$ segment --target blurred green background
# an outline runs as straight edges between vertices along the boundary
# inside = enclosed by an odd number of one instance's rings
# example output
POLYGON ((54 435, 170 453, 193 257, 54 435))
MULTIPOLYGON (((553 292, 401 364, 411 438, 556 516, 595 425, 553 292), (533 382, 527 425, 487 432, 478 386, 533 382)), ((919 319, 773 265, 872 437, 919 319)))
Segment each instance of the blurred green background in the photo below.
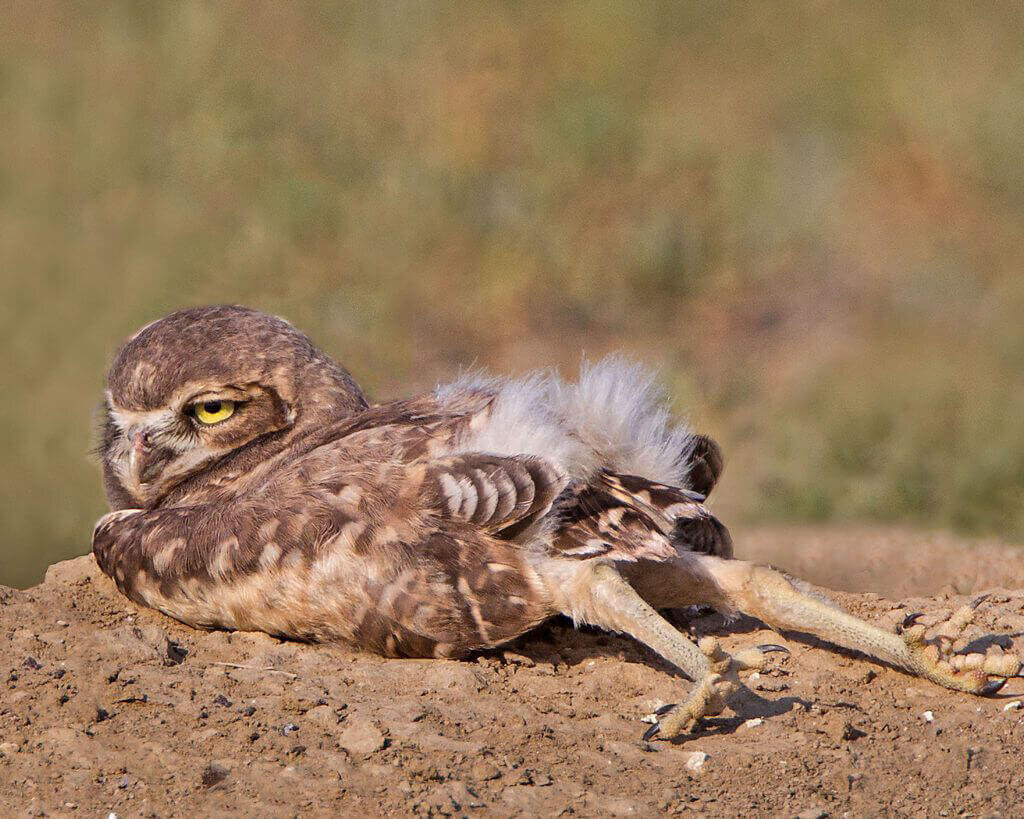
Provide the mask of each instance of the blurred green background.
POLYGON ((287 316, 348 366, 376 398, 424 389, 471 363, 513 372, 551 363, 570 373, 581 357, 621 348, 663 369, 678 409, 724 442, 730 463, 715 507, 731 521, 878 520, 1024 539, 1024 6, 1018 3, 481 3, 115 2, 98 4, 3 0, 0 41, 0 305, 5 353, 0 584, 29 585, 52 560, 87 552, 92 522, 105 510, 96 464, 87 457, 104 370, 119 342, 137 327, 180 306, 223 301, 249 304, 287 316))

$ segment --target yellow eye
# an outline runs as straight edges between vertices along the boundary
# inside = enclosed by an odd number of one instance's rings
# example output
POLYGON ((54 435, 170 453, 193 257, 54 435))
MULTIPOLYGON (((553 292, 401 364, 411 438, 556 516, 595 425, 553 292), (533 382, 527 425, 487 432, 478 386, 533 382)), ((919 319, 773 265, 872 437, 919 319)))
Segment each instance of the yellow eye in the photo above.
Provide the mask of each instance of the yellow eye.
POLYGON ((201 423, 205 425, 212 425, 223 421, 229 418, 234 414, 236 406, 235 402, 227 400, 210 400, 193 405, 193 413, 196 419, 201 423))

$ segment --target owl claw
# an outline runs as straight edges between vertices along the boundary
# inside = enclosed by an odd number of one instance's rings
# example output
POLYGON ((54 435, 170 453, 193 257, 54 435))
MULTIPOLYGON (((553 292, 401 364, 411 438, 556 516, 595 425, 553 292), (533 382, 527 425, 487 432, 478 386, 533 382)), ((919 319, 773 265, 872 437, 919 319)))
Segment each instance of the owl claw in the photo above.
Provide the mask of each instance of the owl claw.
POLYGON ((710 673, 694 687, 687 700, 679 704, 664 706, 658 710, 659 720, 644 732, 643 738, 645 741, 657 736, 664 739, 670 740, 685 734, 693 733, 700 724, 704 717, 720 714, 726 706, 726 700, 737 690, 738 685, 716 673, 710 673))
POLYGON ((734 654, 726 652, 714 637, 705 637, 697 644, 709 661, 709 673, 697 683, 686 700, 680 703, 662 705, 653 712, 657 720, 643 735, 644 742, 656 737, 670 739, 695 732, 705 717, 718 715, 724 710, 732 696, 743 687, 738 673, 743 670, 763 670, 767 665, 766 654, 772 652, 790 653, 786 647, 776 644, 764 644, 754 648, 744 649, 734 654))
POLYGON ((918 614, 907 615, 900 630, 909 653, 907 666, 920 675, 948 688, 984 696, 991 696, 1000 690, 1010 678, 1021 674, 1022 659, 1012 654, 1004 654, 999 645, 993 645, 985 653, 975 652, 966 653, 954 651, 953 647, 973 618, 978 607, 989 596, 985 594, 976 598, 956 611, 945 621, 933 627, 933 637, 929 639, 925 636, 929 630, 925 625, 917 623, 918 614))
POLYGON ((905 630, 916 624, 916 621, 924 615, 920 612, 912 612, 907 615, 901 623, 899 628, 900 632, 905 630))
POLYGON ((986 684, 978 691, 978 695, 987 697, 993 695, 1002 689, 1007 682, 1009 678, 993 679, 986 684))

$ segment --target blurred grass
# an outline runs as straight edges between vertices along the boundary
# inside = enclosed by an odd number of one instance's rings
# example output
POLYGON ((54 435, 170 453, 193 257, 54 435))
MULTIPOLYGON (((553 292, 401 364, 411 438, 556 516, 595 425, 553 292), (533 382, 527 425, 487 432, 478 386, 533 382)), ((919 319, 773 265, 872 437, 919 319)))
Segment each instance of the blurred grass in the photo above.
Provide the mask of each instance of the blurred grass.
POLYGON ((731 459, 716 508, 732 519, 897 520, 1024 540, 1024 7, 1014 3, 404 3, 356 4, 210 2, 80 4, 5 0, 0 31, 0 308, 5 344, 0 583, 28 584, 54 559, 87 551, 91 523, 104 509, 96 467, 86 457, 104 369, 121 338, 175 307, 208 302, 243 302, 288 316, 351 368, 372 393, 384 398, 431 385, 465 363, 515 371, 622 348, 664 368, 681 409, 723 440, 731 459))

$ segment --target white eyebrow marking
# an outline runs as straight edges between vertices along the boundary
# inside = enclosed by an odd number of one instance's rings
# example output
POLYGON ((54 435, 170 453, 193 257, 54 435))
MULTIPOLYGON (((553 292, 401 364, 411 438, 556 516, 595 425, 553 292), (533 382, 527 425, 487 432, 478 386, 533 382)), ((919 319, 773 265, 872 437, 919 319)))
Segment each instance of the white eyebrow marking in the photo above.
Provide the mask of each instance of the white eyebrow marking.
POLYGON ((108 390, 107 397, 107 404, 110 419, 117 428, 122 432, 130 428, 143 426, 155 427, 160 425, 173 417, 173 412, 165 408, 143 411, 128 410, 115 406, 108 390))

